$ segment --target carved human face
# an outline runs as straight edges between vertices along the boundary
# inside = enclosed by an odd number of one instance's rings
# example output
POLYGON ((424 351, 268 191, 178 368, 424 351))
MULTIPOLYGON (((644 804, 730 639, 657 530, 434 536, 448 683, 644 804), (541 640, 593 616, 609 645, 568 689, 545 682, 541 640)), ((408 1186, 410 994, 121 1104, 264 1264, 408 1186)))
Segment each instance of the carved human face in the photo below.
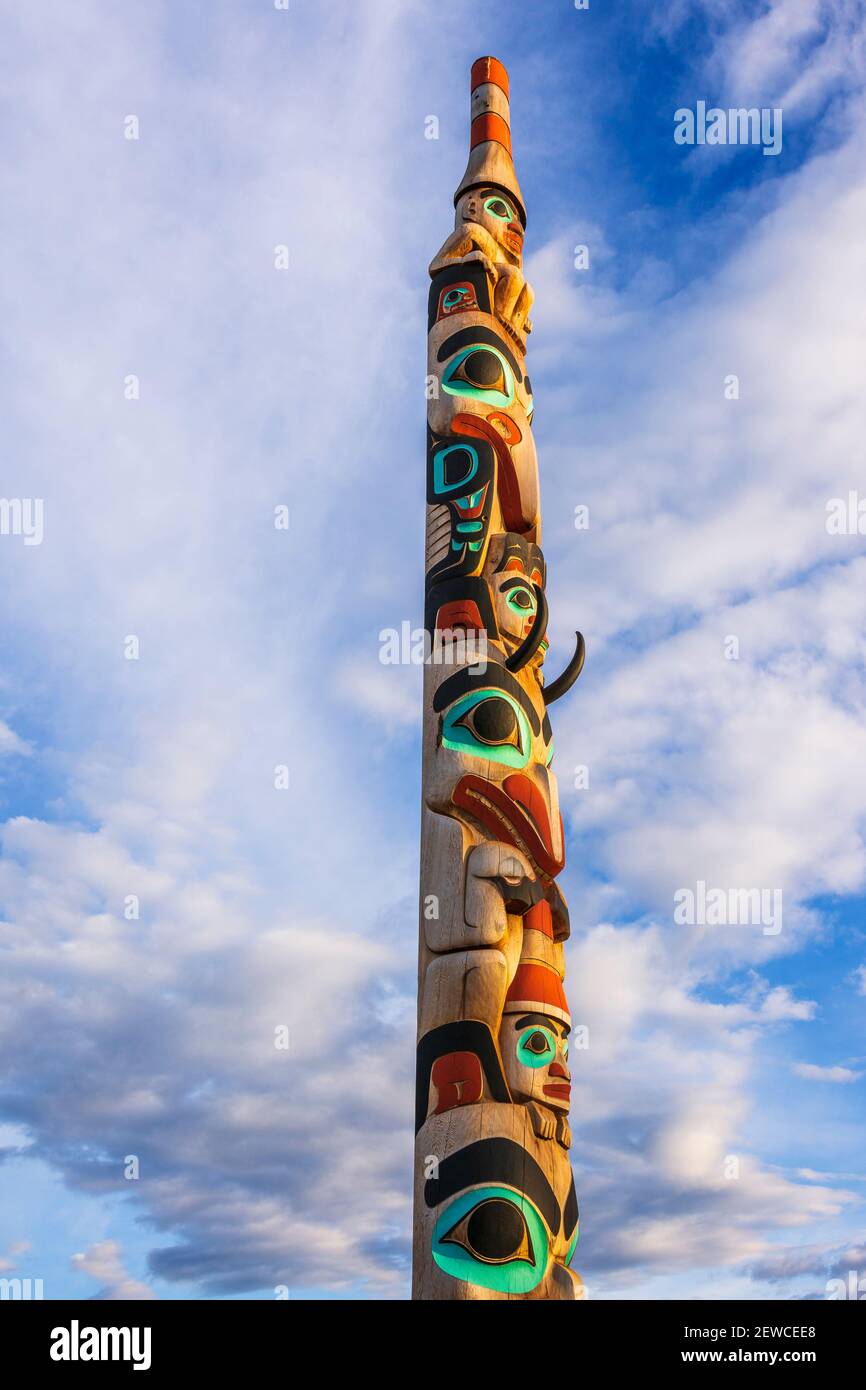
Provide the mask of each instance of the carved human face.
POLYGON ((498 188, 492 186, 468 190, 457 202, 455 226, 459 229, 467 223, 475 223, 483 226, 503 248, 512 262, 519 261, 523 252, 524 232, 515 200, 498 188))
POLYGON ((531 631, 538 607, 538 601, 533 588, 531 579, 524 575, 509 575, 500 580, 495 589, 497 601, 496 605, 500 631, 504 631, 517 638, 524 637, 531 631))
POLYGON ((514 1098, 524 1101, 533 1100, 552 1109, 567 1112, 570 1104, 571 1080, 568 1064, 568 1026, 563 1021, 542 1013, 504 1013, 500 1032, 500 1046, 507 1082, 514 1098))
MULTIPOLYGON (((522 537, 507 535, 494 539, 487 557, 484 573, 490 588, 495 617, 500 635, 506 639, 510 650, 522 643, 532 630, 535 623, 539 605, 539 590, 543 590, 545 581, 544 561, 539 547, 525 542, 522 537)), ((535 662, 542 661, 548 645, 545 638, 539 647, 535 662)))

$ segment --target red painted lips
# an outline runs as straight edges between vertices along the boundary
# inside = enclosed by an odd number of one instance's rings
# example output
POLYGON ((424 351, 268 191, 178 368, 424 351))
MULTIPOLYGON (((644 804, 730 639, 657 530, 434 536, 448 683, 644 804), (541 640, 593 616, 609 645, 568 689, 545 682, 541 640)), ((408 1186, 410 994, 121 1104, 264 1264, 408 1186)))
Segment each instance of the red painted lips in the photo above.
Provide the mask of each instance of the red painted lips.
POLYGON ((558 859, 554 853, 549 817, 544 796, 525 774, 515 773, 508 776, 501 785, 471 774, 463 775, 451 795, 454 804, 469 812, 497 838, 523 851, 528 857, 539 876, 550 879, 559 874, 564 866, 564 854, 558 859))
POLYGON ((549 1095, 553 1098, 568 1101, 570 1100, 571 1088, 570 1084, 563 1083, 557 1084, 547 1084, 542 1088, 545 1095, 549 1095))

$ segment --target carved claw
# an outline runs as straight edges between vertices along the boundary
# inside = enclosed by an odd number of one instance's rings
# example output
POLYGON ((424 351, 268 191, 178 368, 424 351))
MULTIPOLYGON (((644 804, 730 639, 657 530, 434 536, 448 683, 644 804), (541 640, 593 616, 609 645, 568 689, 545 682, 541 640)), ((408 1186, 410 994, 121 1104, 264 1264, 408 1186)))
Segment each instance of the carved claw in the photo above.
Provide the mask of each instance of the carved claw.
POLYGON ((549 705, 567 692, 575 682, 581 673, 584 663, 586 650, 583 635, 578 631, 576 635, 576 647, 574 655, 566 668, 560 676, 549 685, 544 686, 543 694, 545 705, 549 705))
POLYGON ((556 1135, 557 1122, 555 1117, 551 1112, 532 1101, 527 1101, 526 1106, 535 1135, 539 1138, 546 1140, 552 1140, 556 1135))
POLYGON ((565 1115, 561 1113, 557 1115, 557 1139, 561 1146, 568 1150, 571 1146, 572 1142, 572 1134, 570 1126, 565 1115))
POLYGON ((544 592, 537 583, 533 587, 536 595, 537 607, 535 618, 531 630, 524 640, 507 659, 505 663, 506 668, 512 672, 518 671, 528 664, 537 651, 545 635, 548 619, 548 607, 544 592))
POLYGON ((488 274, 495 277, 498 273, 497 267, 485 252, 480 249, 475 249, 461 258, 465 262, 473 261, 481 264, 481 265, 488 274))

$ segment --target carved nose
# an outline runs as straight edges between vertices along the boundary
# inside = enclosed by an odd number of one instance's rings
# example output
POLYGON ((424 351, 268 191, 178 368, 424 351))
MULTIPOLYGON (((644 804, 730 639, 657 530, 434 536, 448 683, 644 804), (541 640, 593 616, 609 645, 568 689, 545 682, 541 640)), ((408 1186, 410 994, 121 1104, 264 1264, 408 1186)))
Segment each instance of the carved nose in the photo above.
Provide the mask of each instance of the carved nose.
POLYGON ((558 1062, 554 1061, 549 1068, 549 1075, 552 1077, 558 1077, 567 1081, 570 1080, 570 1074, 564 1066, 558 1062))

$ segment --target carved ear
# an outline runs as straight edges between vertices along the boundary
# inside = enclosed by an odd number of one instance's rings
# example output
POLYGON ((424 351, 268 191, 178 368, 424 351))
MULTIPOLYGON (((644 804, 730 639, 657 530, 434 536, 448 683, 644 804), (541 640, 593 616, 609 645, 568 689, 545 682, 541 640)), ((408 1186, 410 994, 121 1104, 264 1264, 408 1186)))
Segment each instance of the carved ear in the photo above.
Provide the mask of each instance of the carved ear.
POLYGON ((474 1093, 465 1091, 463 1086, 454 1087, 457 1072, 462 1069, 464 1079, 471 1078, 476 1071, 482 1075, 492 1100, 502 1103, 510 1103, 511 1097, 495 1041, 488 1025, 480 1020, 464 1019, 444 1024, 424 1034, 418 1042, 416 1068, 416 1109, 415 1126, 417 1134, 427 1117, 430 1098, 430 1083, 433 1079, 439 1093, 435 1114, 465 1103, 473 1103, 467 1097, 474 1093), (451 1058, 460 1059, 450 1067, 441 1068, 438 1077, 434 1078, 436 1063, 451 1058))
POLYGON ((579 677, 583 668, 586 652, 584 638, 579 631, 575 633, 576 639, 576 647, 574 655, 563 673, 549 685, 545 685, 543 692, 545 705, 549 705, 566 693, 579 677))

